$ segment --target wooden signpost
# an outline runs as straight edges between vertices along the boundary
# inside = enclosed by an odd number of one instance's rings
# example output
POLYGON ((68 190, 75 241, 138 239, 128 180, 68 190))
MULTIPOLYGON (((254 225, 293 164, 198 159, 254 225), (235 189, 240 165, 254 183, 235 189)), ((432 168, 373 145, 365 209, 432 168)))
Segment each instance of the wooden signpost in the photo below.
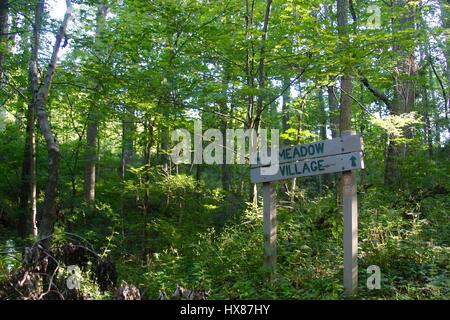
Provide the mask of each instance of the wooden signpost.
POLYGON ((276 218, 276 195, 274 182, 297 177, 311 176, 329 173, 343 172, 342 177, 342 194, 344 217, 344 286, 346 295, 352 295, 357 289, 358 272, 357 261, 358 229, 357 224, 358 219, 355 169, 364 169, 363 154, 363 145, 361 136, 357 135, 350 131, 344 131, 340 138, 287 147, 280 150, 278 168, 275 174, 268 175, 263 169, 271 164, 264 165, 259 163, 251 167, 251 182, 256 183, 263 183, 263 197, 264 237, 264 266, 274 272, 276 267, 276 239, 277 235, 276 218))

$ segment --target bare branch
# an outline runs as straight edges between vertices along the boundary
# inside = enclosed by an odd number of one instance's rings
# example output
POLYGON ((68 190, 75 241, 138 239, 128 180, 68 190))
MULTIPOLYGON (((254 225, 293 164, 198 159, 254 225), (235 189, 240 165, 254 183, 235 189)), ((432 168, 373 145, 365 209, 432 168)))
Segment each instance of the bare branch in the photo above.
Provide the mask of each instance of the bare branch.
POLYGON ((370 84, 367 78, 361 75, 360 76, 360 80, 367 89, 376 97, 385 103, 389 110, 392 110, 392 102, 387 96, 377 89, 370 84))

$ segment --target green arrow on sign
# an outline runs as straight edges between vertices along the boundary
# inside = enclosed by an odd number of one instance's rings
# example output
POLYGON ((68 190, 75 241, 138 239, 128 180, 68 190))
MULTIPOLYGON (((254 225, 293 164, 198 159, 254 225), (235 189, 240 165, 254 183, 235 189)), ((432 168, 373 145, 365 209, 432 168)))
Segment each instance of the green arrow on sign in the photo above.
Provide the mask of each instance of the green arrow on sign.
POLYGON ((357 158, 354 156, 353 155, 350 159, 352 163, 352 167, 356 167, 356 162, 357 158))

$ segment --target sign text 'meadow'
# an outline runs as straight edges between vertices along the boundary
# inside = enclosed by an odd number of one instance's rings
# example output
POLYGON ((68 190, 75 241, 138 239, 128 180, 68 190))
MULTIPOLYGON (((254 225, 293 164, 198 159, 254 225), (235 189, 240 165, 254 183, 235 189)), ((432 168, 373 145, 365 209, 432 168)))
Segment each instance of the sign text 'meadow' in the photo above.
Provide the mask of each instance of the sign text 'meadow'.
MULTIPOLYGON (((351 135, 330 140, 326 140, 287 147, 279 150, 279 163, 299 161, 306 159, 311 159, 319 157, 324 157, 334 155, 359 151, 363 151, 362 139, 360 135, 351 135)), ((262 166, 263 164, 259 163, 251 167, 253 168, 262 166)))

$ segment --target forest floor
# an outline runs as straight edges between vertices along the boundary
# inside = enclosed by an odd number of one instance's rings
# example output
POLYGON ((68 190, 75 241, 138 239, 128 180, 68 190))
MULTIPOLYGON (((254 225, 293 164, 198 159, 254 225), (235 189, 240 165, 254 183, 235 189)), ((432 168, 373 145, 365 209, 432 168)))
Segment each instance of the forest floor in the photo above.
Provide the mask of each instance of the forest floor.
MULTIPOLYGON (((187 177, 177 179, 187 179, 185 187, 193 187, 182 197, 155 209, 156 214, 149 219, 145 231, 142 225, 142 212, 133 209, 132 198, 122 217, 105 204, 98 205, 95 215, 91 212, 84 217, 84 227, 66 234, 59 229, 55 234, 53 255, 60 257, 60 264, 56 279, 67 279, 67 264, 82 265, 81 286, 76 295, 69 295, 65 298, 111 299, 118 295, 111 281, 117 286, 125 282, 138 288, 142 299, 157 299, 163 293, 170 298, 178 285, 207 293, 209 299, 343 299, 342 217, 335 204, 335 196, 331 193, 312 199, 305 194, 299 193, 294 204, 280 203, 278 210, 278 257, 276 274, 270 278, 262 265, 263 244, 261 207, 246 206, 232 207, 230 201, 197 185, 187 177), (96 259, 83 259, 86 252, 73 251, 68 243, 77 243, 96 252, 96 259), (103 226, 109 220, 109 227, 87 228, 91 226, 103 226), (68 235, 81 234, 83 239, 68 235), (125 217, 128 224, 122 224, 125 217)), ((419 189, 413 192, 388 192, 381 188, 371 187, 359 191, 359 288, 355 299, 450 299, 449 287, 450 259, 450 228, 448 221, 450 204, 449 189, 439 186, 431 190, 419 189), (367 268, 372 265, 379 266, 381 273, 380 289, 369 290, 367 286, 368 273, 367 268)), ((21 270, 21 253, 16 253, 17 260, 8 259, 12 254, 0 256, 0 281, 17 280, 17 270, 21 270)), ((2 244, 14 235, 7 231, 1 230, 2 244)))

